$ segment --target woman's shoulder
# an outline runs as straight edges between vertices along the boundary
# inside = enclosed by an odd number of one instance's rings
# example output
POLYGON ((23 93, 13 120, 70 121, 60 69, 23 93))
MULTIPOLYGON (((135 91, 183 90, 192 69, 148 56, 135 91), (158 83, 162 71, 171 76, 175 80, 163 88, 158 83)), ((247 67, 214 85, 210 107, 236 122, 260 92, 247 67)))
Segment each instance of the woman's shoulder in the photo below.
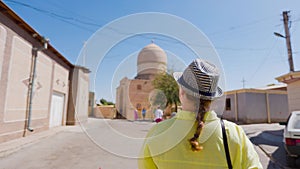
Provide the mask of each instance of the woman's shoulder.
POLYGON ((222 119, 224 122, 226 129, 227 127, 230 128, 241 128, 239 125, 233 122, 228 120, 222 119))
POLYGON ((225 125, 226 133, 228 133, 230 138, 235 138, 241 140, 239 139, 244 138, 245 134, 245 133, 242 127, 235 123, 231 121, 225 120, 223 120, 225 125))

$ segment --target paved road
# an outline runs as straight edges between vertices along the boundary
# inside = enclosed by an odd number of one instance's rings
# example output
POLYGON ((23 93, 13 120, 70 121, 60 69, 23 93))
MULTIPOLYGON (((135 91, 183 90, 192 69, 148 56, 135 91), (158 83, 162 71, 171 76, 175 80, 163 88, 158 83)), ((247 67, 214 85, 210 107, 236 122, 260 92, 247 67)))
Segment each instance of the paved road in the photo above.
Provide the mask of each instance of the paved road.
MULTIPOLYGON (((131 122, 124 120, 89 119, 89 122, 82 126, 65 126, 52 129, 48 131, 24 138, 5 143, 0 145, 0 169, 18 169, 16 168, 29 169, 41 168, 50 169, 101 169, 133 169, 137 168, 137 155, 139 151, 144 137, 149 129, 155 123, 147 122, 131 122)), ((251 140, 253 142, 263 164, 264 168, 271 169, 275 169, 286 168, 285 155, 284 149, 282 143, 282 132, 283 126, 275 124, 258 124, 254 125, 241 125, 251 140)))
MULTIPOLYGON (((259 154, 264 168, 269 169, 292 169, 289 167, 287 167, 286 159, 286 155, 283 142, 283 132, 284 126, 282 126, 278 124, 253 124, 251 125, 242 125, 243 128, 250 139, 256 146, 257 151, 259 154)), ((300 168, 300 159, 298 159, 297 162, 297 167, 295 168, 300 168)))

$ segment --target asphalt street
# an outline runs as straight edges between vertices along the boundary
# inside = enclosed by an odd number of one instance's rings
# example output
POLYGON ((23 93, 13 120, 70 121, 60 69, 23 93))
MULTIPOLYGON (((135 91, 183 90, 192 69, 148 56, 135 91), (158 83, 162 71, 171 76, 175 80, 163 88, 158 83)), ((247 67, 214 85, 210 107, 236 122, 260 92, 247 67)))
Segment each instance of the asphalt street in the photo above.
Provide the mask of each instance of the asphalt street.
MULTIPOLYGON (((88 122, 80 126, 65 126, 54 128, 48 131, 43 132, 23 138, 0 144, 0 169, 18 169, 16 168, 29 169, 41 168, 50 169, 83 169, 137 169, 137 156, 143 141, 143 137, 147 134, 147 132, 155 123, 144 121, 131 122, 126 120, 91 119, 88 122)), ((254 144, 264 168, 269 169, 279 169, 286 168, 285 155, 283 144, 282 132, 284 127, 274 123, 275 124, 263 124, 241 125, 250 139, 254 144)), ((298 168, 300 168, 299 161, 298 168)))

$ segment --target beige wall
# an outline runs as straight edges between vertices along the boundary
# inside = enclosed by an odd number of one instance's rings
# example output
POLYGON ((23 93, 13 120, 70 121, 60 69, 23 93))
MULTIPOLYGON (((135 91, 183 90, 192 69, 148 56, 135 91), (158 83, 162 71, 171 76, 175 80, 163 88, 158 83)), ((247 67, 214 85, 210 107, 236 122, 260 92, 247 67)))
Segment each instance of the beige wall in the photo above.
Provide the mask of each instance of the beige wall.
POLYGON ((61 93, 68 93, 68 88, 69 84, 68 80, 69 76, 69 70, 58 64, 54 64, 54 69, 53 86, 53 90, 54 90, 61 93))
POLYGON ((231 102, 231 106, 230 110, 224 110, 223 117, 226 119, 239 122, 246 123, 271 123, 285 121, 289 114, 288 111, 288 100, 286 91, 269 90, 265 90, 243 89, 245 90, 240 90, 228 92, 225 93, 228 100, 229 98, 231 102))
POLYGON ((81 123, 82 121, 86 121, 88 116, 88 109, 89 91, 89 82, 87 74, 86 74, 81 70, 80 70, 78 82, 78 89, 77 98, 76 111, 76 115, 79 121, 80 119, 81 123))
MULTIPOLYGON (((9 70, 7 85, 7 94, 5 98, 4 118, 4 122, 24 121, 26 117, 27 101, 28 90, 31 61, 32 57, 30 44, 24 40, 20 38, 15 36, 13 40, 9 70)), ((58 64, 52 61, 49 57, 39 51, 38 53, 35 80, 33 89, 32 112, 31 120, 49 118, 49 108, 51 101, 51 96, 52 92, 51 87, 51 81, 53 81, 53 90, 57 91, 67 96, 68 90, 68 70, 64 68, 58 64), (54 73, 54 80, 51 79, 53 71, 54 73)), ((65 111, 63 115, 66 115, 65 111)))
POLYGON ((27 101, 28 86, 30 70, 31 60, 31 47, 29 43, 19 37, 13 36, 12 41, 11 55, 9 64, 7 84, 7 90, 6 88, 7 93, 5 98, 4 113, 4 122, 11 122, 25 120, 26 115, 27 101))
POLYGON ((72 72, 72 76, 71 87, 69 92, 70 98, 68 105, 67 124, 70 125, 78 124, 79 122, 83 122, 87 121, 88 115, 88 111, 89 91, 89 71, 84 68, 79 67, 75 67, 73 71, 72 72))
POLYGON ((0 25, 0 80, 1 78, 2 70, 2 66, 4 54, 4 50, 6 39, 6 33, 7 35, 6 31, 3 26, 0 25))
POLYGON ((125 77, 120 82, 120 84, 118 88, 117 87, 116 98, 116 108, 119 113, 125 118, 132 119, 134 119, 133 112, 132 114, 133 110, 132 106, 128 106, 129 104, 129 97, 128 89, 130 80, 129 79, 125 77))
MULTIPOLYGON (((19 121, 25 120, 27 104, 28 87, 29 83, 29 78, 31 62, 31 46, 23 40, 17 37, 14 37, 13 40, 12 48, 7 85, 7 94, 5 98, 4 122, 8 122, 19 121)), ((48 118, 51 89, 52 61, 45 54, 38 52, 37 62, 35 80, 35 84, 33 88, 32 113, 32 120, 39 119, 48 118)))
MULTIPOLYGON (((22 28, 21 28, 0 12, 0 85, 0 142, 2 142, 36 133, 37 132, 43 131, 49 128, 49 122, 51 102, 51 97, 53 92, 58 92, 64 94, 65 98, 65 104, 63 116, 66 116, 68 95, 69 89, 68 83, 69 75, 69 70, 73 66, 61 60, 61 56, 56 55, 49 50, 37 51, 37 59, 35 79, 33 89, 32 107, 30 128, 34 129, 33 133, 25 129, 29 107, 28 104, 28 90, 31 67, 33 65, 32 54, 32 48, 38 46, 39 42, 22 28)), ((65 117, 63 117, 64 120, 61 125, 65 125, 65 117)))
POLYGON ((56 63, 53 64, 54 70, 53 69, 54 74, 52 80, 52 87, 54 92, 58 93, 63 94, 65 99, 64 102, 64 110, 62 120, 62 125, 65 125, 67 120, 67 109, 68 105, 69 89, 69 70, 60 65, 56 63))
POLYGON ((287 84, 288 101, 289 109, 289 113, 291 113, 293 111, 299 111, 300 109, 300 71, 293 71, 276 78, 279 82, 282 82, 287 84))
POLYGON ((300 80, 293 82, 288 84, 287 88, 288 94, 289 108, 289 112, 295 111, 299 111, 300 109, 300 80))
POLYGON ((52 63, 51 59, 43 53, 42 52, 38 52, 37 62, 36 71, 36 78, 34 84, 34 92, 32 104, 33 103, 32 119, 41 119, 48 118, 50 102, 51 92, 51 87, 52 63))

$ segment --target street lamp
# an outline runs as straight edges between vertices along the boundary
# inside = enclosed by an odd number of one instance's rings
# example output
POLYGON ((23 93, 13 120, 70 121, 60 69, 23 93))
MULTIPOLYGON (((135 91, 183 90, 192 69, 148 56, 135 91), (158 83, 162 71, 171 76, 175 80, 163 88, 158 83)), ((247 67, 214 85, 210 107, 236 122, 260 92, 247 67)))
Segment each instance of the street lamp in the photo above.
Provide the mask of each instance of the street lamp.
POLYGON ((292 55, 292 51, 290 39, 289 31, 286 31, 286 36, 283 35, 279 33, 275 32, 274 31, 274 35, 279 37, 287 39, 286 40, 286 44, 287 48, 288 58, 290 69, 291 72, 294 72, 294 67, 292 55))
POLYGON ((282 38, 286 38, 286 37, 279 33, 275 32, 274 31, 274 35, 282 38))

